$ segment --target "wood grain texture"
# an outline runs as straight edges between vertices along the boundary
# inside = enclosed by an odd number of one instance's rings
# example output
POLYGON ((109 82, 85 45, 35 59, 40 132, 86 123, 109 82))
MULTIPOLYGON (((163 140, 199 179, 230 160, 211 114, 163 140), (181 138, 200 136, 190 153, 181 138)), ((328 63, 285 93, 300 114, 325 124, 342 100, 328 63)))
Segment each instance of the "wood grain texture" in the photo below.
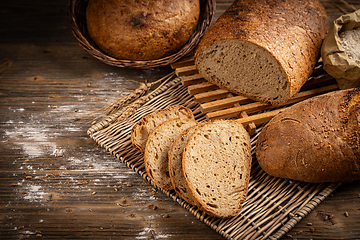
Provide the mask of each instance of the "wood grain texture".
MULTIPOLYGON (((83 239, 223 239, 220 235, 198 220, 193 215, 162 193, 157 191, 134 172, 92 141, 86 134, 90 122, 81 119, 86 115, 139 87, 137 82, 154 81, 172 71, 170 66, 153 70, 138 70, 118 68, 106 65, 92 57, 81 48, 72 35, 68 25, 67 12, 67 1, 54 0, 50 1, 36 1, 13 0, 0 3, 0 183, 0 239, 83 239)), ((360 185, 358 181, 340 187, 286 235, 281 239, 360 239, 360 185)), ((322 1, 332 21, 343 13, 330 0, 322 1)), ((231 1, 218 1, 217 18, 224 11, 231 1)), ((360 4, 357 0, 347 1, 359 8, 360 4)), ((343 7, 340 0, 335 2, 343 7)))

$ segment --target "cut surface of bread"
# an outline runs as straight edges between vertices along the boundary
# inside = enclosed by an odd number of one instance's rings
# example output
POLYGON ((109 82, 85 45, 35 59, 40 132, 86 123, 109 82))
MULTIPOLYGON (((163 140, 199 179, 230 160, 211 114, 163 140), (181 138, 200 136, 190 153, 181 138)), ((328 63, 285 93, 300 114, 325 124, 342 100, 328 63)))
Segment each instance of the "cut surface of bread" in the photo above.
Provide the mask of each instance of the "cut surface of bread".
POLYGON ((195 64, 199 72, 206 80, 234 93, 243 95, 253 100, 274 105, 280 105, 284 103, 297 93, 310 76, 318 60, 321 45, 329 28, 326 11, 318 0, 305 0, 300 2, 296 0, 251 1, 243 0, 237 0, 227 9, 209 29, 200 42, 195 55, 195 64))
POLYGON ((194 120, 194 116, 191 109, 178 105, 173 105, 175 106, 170 106, 164 109, 158 110, 151 113, 147 115, 134 125, 131 131, 131 140, 134 147, 140 151, 144 153, 146 142, 150 133, 158 126, 162 123, 168 120, 177 118, 184 119, 190 119, 194 120))
POLYGON ((221 87, 228 89, 235 93, 243 95, 259 101, 271 103, 284 102, 290 97, 290 89, 287 76, 284 70, 279 65, 274 56, 264 49, 250 42, 235 40, 222 40, 213 43, 212 45, 203 49, 197 56, 197 67, 201 69, 201 73, 210 81, 215 83, 221 87))
POLYGON ((180 135, 174 142, 171 147, 168 154, 169 162, 169 171, 171 182, 175 191, 179 197, 183 198, 183 199, 194 206, 195 203, 191 198, 186 188, 185 184, 181 175, 181 170, 182 154, 185 146, 189 138, 202 124, 200 123, 196 125, 183 131, 180 135))
POLYGON ((197 204, 200 208, 210 215, 222 218, 226 218, 231 217, 239 213, 242 208, 241 204, 245 201, 247 194, 251 168, 250 139, 249 135, 241 124, 233 120, 216 120, 205 124, 197 129, 189 138, 184 149, 182 159, 182 176, 188 191, 191 197, 197 204))
POLYGON ((184 130, 197 124, 196 120, 188 119, 173 119, 164 122, 154 129, 150 134, 146 143, 144 154, 144 158, 145 168, 148 175, 153 182, 159 187, 165 190, 170 190, 173 188, 171 182, 169 174, 168 159, 168 152, 172 144, 181 133, 184 130))

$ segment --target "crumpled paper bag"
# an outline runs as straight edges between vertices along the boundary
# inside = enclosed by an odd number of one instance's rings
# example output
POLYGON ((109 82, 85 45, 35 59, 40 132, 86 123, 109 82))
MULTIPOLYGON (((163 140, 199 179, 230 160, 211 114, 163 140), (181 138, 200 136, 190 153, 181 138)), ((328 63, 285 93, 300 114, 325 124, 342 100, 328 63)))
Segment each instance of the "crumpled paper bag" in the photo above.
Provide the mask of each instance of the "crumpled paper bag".
MULTIPOLYGON (((345 89, 357 87, 360 87, 360 65, 355 60, 350 58, 344 51, 342 45, 342 41, 339 35, 341 32, 354 29, 360 27, 360 9, 355 12, 343 15, 334 21, 330 29, 323 42, 321 50, 321 54, 324 66, 325 71, 336 79, 340 89, 345 89)), ((360 40, 359 38, 358 44, 360 44, 360 40)))

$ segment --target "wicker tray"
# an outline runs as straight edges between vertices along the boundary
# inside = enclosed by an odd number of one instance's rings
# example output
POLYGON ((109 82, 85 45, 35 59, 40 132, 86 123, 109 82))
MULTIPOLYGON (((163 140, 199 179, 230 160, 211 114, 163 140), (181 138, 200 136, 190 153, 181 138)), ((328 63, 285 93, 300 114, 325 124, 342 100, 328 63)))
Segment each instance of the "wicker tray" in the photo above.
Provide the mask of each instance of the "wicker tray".
MULTIPOLYGON (((89 128, 88 135, 102 147, 142 177, 193 214, 197 218, 209 226, 227 239, 279 239, 309 213, 341 184, 332 183, 314 184, 272 177, 265 173, 257 163, 254 151, 257 137, 265 123, 274 115, 281 111, 285 106, 275 109, 270 106, 251 101, 228 93, 218 94, 223 91, 201 79, 195 80, 187 80, 197 74, 193 67, 193 62, 190 58, 173 65, 178 76, 151 95, 147 102, 143 105, 127 120, 119 122, 113 122, 112 114, 89 128), (221 219, 209 216, 177 196, 174 191, 166 191, 155 186, 146 173, 142 154, 136 151, 132 146, 130 136, 132 126, 143 117, 149 113, 175 104, 179 104, 191 108, 197 121, 204 121, 216 118, 239 118, 251 134, 251 141, 253 160, 248 196, 242 210, 237 216, 227 219, 221 219), (210 104, 216 105, 211 109, 205 108, 210 104)), ((337 89, 333 79, 324 72, 320 63, 314 73, 300 93, 288 103, 291 104, 313 96, 337 89)))

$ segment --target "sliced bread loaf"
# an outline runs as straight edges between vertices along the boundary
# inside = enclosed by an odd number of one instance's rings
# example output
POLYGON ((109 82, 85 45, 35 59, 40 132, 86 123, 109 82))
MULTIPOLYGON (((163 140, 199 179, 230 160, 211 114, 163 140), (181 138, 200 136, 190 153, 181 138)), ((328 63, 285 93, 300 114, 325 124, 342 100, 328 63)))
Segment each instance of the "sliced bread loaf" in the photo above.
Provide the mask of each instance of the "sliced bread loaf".
POLYGON ((182 154, 185 146, 189 137, 203 124, 199 124, 187 129, 181 133, 179 137, 175 140, 170 149, 168 154, 169 162, 169 171, 171 182, 176 193, 180 197, 189 203, 194 205, 195 203, 191 198, 186 188, 185 184, 181 175, 181 170, 182 154))
POLYGON ((188 191, 191 197, 197 204, 200 208, 210 215, 222 218, 226 218, 231 217, 239 213, 242 208, 242 204, 245 200, 247 195, 251 166, 250 141, 249 135, 241 124, 233 120, 217 120, 205 124, 197 129, 189 138, 184 149, 182 159, 182 176, 188 191))
POLYGON ((145 168, 148 175, 155 184, 159 187, 165 190, 169 190, 173 189, 170 178, 169 174, 168 159, 168 152, 172 144, 180 134, 184 130, 197 124, 196 120, 188 119, 173 119, 164 122, 154 129, 150 134, 146 143, 144 154, 144 158, 145 168))
POLYGON ((184 119, 190 119, 195 120, 192 111, 188 108, 178 105, 173 105, 175 106, 170 106, 164 109, 158 110, 154 112, 147 115, 134 125, 131 131, 131 140, 134 147, 140 151, 144 153, 145 146, 148 136, 151 132, 153 130, 162 123, 168 120, 177 118, 184 119))
POLYGON ((319 56, 321 44, 329 28, 326 11, 318 0, 289 0, 257 1, 237 0, 217 20, 206 33, 199 44, 195 57, 195 63, 200 74, 207 80, 234 93, 241 94, 258 101, 279 105, 285 102, 300 90, 311 74, 319 56))

